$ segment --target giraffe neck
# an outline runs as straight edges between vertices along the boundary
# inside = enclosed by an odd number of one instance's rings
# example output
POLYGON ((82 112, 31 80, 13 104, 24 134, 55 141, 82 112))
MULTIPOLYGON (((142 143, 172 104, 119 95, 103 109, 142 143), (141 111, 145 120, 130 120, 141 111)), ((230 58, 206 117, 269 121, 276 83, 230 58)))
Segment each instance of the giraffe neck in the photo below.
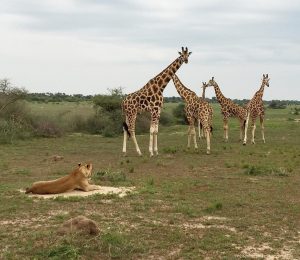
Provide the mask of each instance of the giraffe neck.
POLYGON ((173 78, 174 84, 176 89, 178 93, 184 101, 187 101, 190 96, 194 94, 192 93, 196 94, 195 93, 183 85, 183 84, 175 74, 174 73, 173 78))
POLYGON ((181 56, 175 60, 166 68, 152 79, 149 81, 150 83, 154 81, 155 82, 157 82, 157 85, 161 93, 167 85, 173 76, 183 63, 183 60, 181 56))
POLYGON ((255 96, 258 98, 262 98, 264 91, 265 84, 263 82, 260 88, 256 93, 255 96))
POLYGON ((202 96, 203 99, 205 99, 205 87, 203 87, 202 96))
POLYGON ((215 83, 214 88, 216 96, 217 99, 219 103, 224 103, 222 102, 226 99, 222 93, 218 85, 216 84, 218 83, 215 83))

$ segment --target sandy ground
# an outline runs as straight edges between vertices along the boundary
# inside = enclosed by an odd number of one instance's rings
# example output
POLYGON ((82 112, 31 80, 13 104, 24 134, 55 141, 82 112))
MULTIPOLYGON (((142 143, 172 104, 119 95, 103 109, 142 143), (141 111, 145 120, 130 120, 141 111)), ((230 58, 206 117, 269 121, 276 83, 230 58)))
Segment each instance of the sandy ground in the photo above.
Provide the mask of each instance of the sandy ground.
MULTIPOLYGON (((75 197, 73 196, 80 197, 84 197, 93 195, 98 194, 105 194, 103 195, 112 194, 118 194, 119 197, 123 197, 130 193, 134 191, 135 187, 115 187, 101 186, 101 189, 92 191, 86 192, 80 190, 76 190, 59 194, 47 194, 43 195, 33 194, 28 194, 29 197, 33 197, 47 199, 51 199, 59 197, 75 197)), ((19 191, 25 193, 24 189, 19 191)))

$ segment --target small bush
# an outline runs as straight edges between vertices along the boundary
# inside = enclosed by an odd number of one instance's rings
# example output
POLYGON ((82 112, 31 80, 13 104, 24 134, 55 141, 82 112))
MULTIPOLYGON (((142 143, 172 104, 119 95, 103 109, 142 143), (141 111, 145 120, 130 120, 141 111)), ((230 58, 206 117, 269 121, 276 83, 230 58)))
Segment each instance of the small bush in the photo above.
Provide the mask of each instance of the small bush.
POLYGON ((187 122, 187 120, 184 109, 185 108, 185 104, 184 103, 180 103, 178 106, 173 109, 173 116, 176 118, 177 122, 177 123, 182 124, 186 124, 187 122))
POLYGON ((164 147, 163 150, 164 153, 173 154, 177 153, 178 149, 179 148, 175 147, 171 146, 172 147, 164 147))
POLYGON ((127 178, 126 174, 121 171, 118 171, 114 172, 109 169, 105 170, 99 171, 94 175, 94 178, 99 180, 102 181, 108 181, 113 183, 124 182, 128 179, 127 178))
POLYGON ((285 101, 276 100, 272 100, 269 105, 269 108, 276 109, 285 109, 287 105, 285 101))
POLYGON ((35 128, 35 132, 37 136, 42 137, 61 137, 63 133, 63 130, 59 127, 56 124, 56 123, 48 121, 41 121, 43 122, 38 122, 35 128))
POLYGON ((269 175, 284 176, 288 176, 288 173, 290 171, 282 167, 277 168, 265 166, 260 166, 254 165, 248 166, 250 165, 246 165, 242 168, 245 168, 245 174, 254 176, 263 175, 269 175))
POLYGON ((212 213, 216 211, 221 210, 223 208, 223 204, 221 202, 217 202, 213 204, 205 209, 206 212, 208 213, 212 213))
POLYGON ((32 130, 32 128, 25 122, 19 119, 15 120, 14 118, 7 119, 1 119, 0 117, 0 143, 12 143, 17 139, 25 139, 32 136, 33 135, 32 130))
POLYGON ((172 115, 169 114, 163 111, 162 112, 160 115, 160 121, 159 121, 161 125, 168 126, 172 124, 173 120, 173 119, 172 115))

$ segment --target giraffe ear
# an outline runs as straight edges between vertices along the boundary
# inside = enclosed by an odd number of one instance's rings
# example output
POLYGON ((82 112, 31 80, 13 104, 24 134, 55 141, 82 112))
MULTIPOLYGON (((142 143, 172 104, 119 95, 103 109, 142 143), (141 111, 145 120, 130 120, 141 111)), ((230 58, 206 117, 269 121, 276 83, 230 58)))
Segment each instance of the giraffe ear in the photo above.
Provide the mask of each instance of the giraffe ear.
POLYGON ((177 53, 181 56, 183 54, 180 52, 177 53))
POLYGON ((193 53, 191 52, 189 52, 189 55, 193 53))

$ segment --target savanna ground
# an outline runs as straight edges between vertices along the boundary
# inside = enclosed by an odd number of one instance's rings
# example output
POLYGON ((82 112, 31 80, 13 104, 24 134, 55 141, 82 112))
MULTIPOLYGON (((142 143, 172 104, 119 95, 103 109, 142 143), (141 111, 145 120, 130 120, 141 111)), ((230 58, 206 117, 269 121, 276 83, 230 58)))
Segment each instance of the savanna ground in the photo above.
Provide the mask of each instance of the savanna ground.
MULTIPOLYGON (((238 139, 239 135, 238 122, 234 119, 230 120, 229 143, 224 143, 222 139, 223 131, 218 105, 214 109, 214 129, 211 155, 205 155, 206 143, 201 139, 199 150, 186 150, 187 136, 187 126, 176 125, 159 129, 159 156, 150 159, 148 155, 148 134, 137 137, 144 156, 138 157, 130 139, 127 158, 122 156, 122 136, 114 138, 105 138, 98 135, 74 134, 58 138, 41 138, 19 141, 9 145, 1 145, 0 178, 0 259, 201 259, 300 259, 300 123, 294 121, 298 116, 290 114, 290 108, 279 110, 267 109, 266 114, 266 145, 261 142, 259 125, 257 128, 256 145, 242 146, 238 139), (93 182, 100 185, 113 186, 136 186, 136 192, 125 197, 97 195, 83 198, 62 198, 51 200, 33 199, 18 191, 35 181, 57 178, 66 174, 79 162, 90 162, 94 165, 93 182), (78 215, 83 215, 97 222, 101 231, 97 237, 77 235, 58 236, 56 231, 63 222, 78 215), (52 161, 52 155, 64 156, 64 160, 52 161)), ((45 105, 49 114, 61 113, 58 105, 45 105)), ((36 104, 32 110, 42 111, 36 104)), ((75 109, 70 108, 68 113, 74 113, 75 109)), ((166 104, 166 110, 170 109, 171 104, 166 104)))

